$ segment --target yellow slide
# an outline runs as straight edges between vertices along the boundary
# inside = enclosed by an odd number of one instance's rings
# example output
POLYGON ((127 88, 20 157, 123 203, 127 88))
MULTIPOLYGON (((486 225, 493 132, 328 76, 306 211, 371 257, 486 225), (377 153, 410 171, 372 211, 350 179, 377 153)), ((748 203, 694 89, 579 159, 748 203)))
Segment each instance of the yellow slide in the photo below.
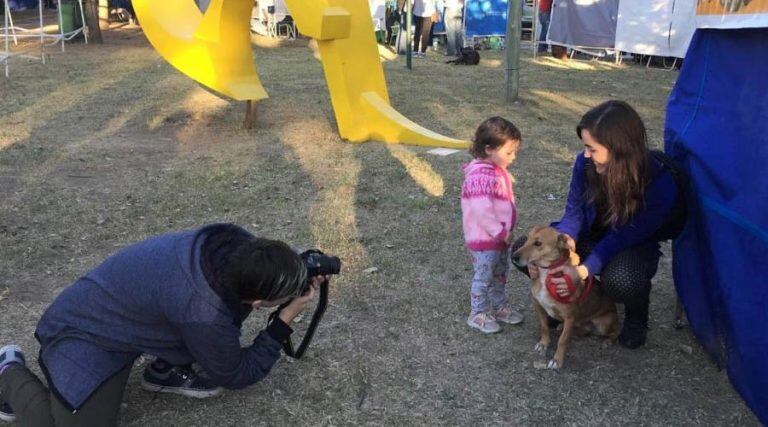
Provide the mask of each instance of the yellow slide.
MULTIPOLYGON (((446 137, 428 130, 412 122, 393 109, 390 105, 367 0, 284 0, 300 31, 304 34, 316 39, 341 137, 353 142, 363 142, 371 139, 394 143, 457 148, 466 148, 470 142, 446 137)), ((158 52, 181 72, 219 93, 238 100, 259 100, 267 97, 256 73, 249 38, 249 24, 253 0, 212 0, 204 16, 192 0, 134 0, 133 4, 146 36, 158 52)))
POLYGON ((250 18, 254 0, 212 0, 204 16, 193 0, 133 0, 133 5, 143 30, 152 45, 168 62, 185 75, 216 92, 237 100, 260 100, 268 97, 257 75, 250 42, 250 18))

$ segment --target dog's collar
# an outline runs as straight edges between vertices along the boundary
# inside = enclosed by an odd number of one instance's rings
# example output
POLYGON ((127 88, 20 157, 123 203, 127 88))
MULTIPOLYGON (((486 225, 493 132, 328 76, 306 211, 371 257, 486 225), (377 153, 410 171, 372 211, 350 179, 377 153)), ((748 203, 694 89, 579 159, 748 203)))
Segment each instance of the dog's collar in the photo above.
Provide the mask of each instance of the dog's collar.
POLYGON ((569 260, 569 256, 564 256, 548 265, 549 266, 544 266, 538 265, 539 268, 546 269, 551 269, 559 267, 563 265, 569 260))

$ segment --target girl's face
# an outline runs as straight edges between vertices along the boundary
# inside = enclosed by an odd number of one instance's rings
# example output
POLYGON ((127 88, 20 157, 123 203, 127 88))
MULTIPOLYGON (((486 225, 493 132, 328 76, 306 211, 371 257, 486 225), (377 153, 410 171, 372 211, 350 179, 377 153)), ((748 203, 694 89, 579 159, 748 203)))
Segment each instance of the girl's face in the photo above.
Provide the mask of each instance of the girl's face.
POLYGON ((516 153, 519 146, 519 141, 509 139, 502 145, 496 148, 486 147, 485 150, 487 155, 487 159, 495 164, 500 168, 505 169, 515 161, 516 157, 516 153))
POLYGON ((581 129, 581 137, 585 147, 584 154, 586 159, 591 159, 595 165, 597 174, 604 174, 611 157, 609 149, 598 142, 586 129, 581 129))

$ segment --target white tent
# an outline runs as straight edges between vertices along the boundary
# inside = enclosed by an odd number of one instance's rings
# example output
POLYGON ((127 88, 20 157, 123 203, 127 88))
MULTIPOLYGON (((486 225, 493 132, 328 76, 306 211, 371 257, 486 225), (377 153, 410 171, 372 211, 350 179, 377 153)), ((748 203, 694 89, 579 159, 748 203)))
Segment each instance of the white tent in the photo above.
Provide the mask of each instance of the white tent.
POLYGON ((696 0, 554 0, 547 42, 589 52, 590 49, 599 51, 612 50, 647 55, 684 57, 688 45, 695 29, 694 19, 696 0))
POLYGON ((373 22, 374 30, 385 30, 385 0, 369 0, 369 5, 371 12, 373 22))
POLYGON ((648 55, 683 58, 686 52, 695 28, 695 12, 696 0, 624 0, 619 2, 619 12, 616 33, 616 49, 626 52, 648 55))

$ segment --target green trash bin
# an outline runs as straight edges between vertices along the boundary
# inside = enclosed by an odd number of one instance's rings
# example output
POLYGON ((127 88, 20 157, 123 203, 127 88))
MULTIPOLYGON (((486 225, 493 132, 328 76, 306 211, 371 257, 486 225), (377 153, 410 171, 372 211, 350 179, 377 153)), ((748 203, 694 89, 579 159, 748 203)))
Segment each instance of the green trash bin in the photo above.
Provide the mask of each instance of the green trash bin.
POLYGON ((62 1, 60 6, 61 6, 59 25, 62 30, 65 34, 72 32, 77 28, 81 28, 82 24, 81 17, 78 3, 75 1, 62 1))

